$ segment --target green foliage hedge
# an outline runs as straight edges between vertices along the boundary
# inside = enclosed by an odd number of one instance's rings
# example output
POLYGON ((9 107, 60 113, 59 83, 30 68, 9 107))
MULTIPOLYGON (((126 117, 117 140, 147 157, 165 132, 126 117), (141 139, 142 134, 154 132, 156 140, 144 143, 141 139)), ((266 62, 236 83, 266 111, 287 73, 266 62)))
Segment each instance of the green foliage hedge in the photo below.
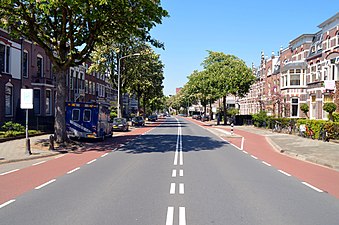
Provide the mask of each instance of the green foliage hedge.
POLYGON ((11 121, 4 123, 2 127, 1 128, 2 130, 7 131, 12 131, 23 132, 25 131, 25 127, 18 123, 15 123, 11 121))
POLYGON ((256 114, 253 115, 253 122, 254 126, 259 127, 263 127, 269 129, 273 129, 274 126, 276 122, 280 123, 282 127, 287 127, 291 125, 293 126, 293 130, 297 131, 301 124, 305 124, 314 131, 316 140, 319 136, 321 131, 321 129, 325 128, 327 132, 327 135, 329 139, 334 139, 339 140, 339 113, 333 113, 334 122, 326 120, 313 120, 309 119, 279 118, 275 118, 267 115, 265 111, 261 111, 260 113, 256 114))

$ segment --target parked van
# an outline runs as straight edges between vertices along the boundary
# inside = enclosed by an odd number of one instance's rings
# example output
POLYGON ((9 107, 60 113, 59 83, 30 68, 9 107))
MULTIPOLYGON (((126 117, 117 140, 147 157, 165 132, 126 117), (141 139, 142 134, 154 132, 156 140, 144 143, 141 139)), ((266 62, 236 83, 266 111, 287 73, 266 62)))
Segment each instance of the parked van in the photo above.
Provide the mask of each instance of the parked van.
POLYGON ((66 130, 69 137, 86 138, 99 138, 104 140, 105 137, 112 135, 112 124, 110 118, 109 104, 97 103, 69 102, 66 102, 66 130))

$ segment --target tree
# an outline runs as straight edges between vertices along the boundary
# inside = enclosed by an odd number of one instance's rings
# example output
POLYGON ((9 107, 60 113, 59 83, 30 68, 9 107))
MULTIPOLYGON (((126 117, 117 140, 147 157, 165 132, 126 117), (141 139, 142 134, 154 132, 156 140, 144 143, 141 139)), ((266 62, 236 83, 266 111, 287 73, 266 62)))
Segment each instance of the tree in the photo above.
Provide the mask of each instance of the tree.
MULTIPOLYGON (((255 81, 255 77, 252 72, 250 68, 247 67, 244 61, 233 55, 225 54, 221 52, 216 52, 208 51, 209 55, 205 59, 202 64, 204 68, 211 78, 214 79, 214 82, 216 90, 215 92, 218 96, 223 98, 223 106, 224 118, 226 118, 227 110, 226 103, 226 97, 230 94, 236 96, 243 97, 247 93, 250 88, 251 84, 255 81)), ((226 124, 226 119, 225 119, 223 124, 226 124)))
POLYGON ((103 40, 116 40, 121 41, 133 35, 149 41, 155 45, 160 44, 151 38, 150 31, 155 25, 161 23, 162 18, 169 14, 160 6, 160 0, 154 0, 106 1, 102 0, 84 1, 76 0, 70 1, 30 0, 8 0, 1 2, 0 15, 0 27, 9 30, 11 35, 18 37, 23 36, 35 42, 43 48, 53 64, 55 70, 56 84, 56 102, 55 133, 57 142, 63 142, 67 141, 65 119, 65 105, 66 75, 70 67, 79 65, 89 58, 91 52, 96 44, 103 40))
POLYGON ((335 112, 337 107, 336 108, 336 104, 332 102, 326 102, 328 103, 324 103, 323 107, 323 111, 324 110, 329 113, 329 118, 332 122, 333 120, 333 112, 335 112))
POLYGON ((300 106, 301 111, 304 113, 307 118, 310 118, 308 117, 309 107, 307 103, 302 103, 300 106))

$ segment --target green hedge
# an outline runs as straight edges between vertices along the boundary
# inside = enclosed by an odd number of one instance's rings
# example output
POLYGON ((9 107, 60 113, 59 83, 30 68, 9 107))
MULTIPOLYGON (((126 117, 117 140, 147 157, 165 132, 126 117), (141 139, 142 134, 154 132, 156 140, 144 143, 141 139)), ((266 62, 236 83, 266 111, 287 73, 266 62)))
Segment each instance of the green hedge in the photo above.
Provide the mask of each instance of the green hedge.
POLYGON ((300 124, 305 124, 313 130, 315 134, 315 139, 319 138, 319 135, 322 128, 323 127, 326 129, 328 138, 330 139, 334 139, 339 140, 339 122, 334 122, 323 120, 318 120, 302 119, 298 119, 297 126, 299 129, 300 124))
MULTIPOLYGON (((19 131, 9 130, 1 133, 3 134, 1 135, 3 138, 14 137, 22 135, 25 135, 25 131, 19 131)), ((41 131, 33 130, 28 130, 29 135, 32 135, 41 133, 41 131)))

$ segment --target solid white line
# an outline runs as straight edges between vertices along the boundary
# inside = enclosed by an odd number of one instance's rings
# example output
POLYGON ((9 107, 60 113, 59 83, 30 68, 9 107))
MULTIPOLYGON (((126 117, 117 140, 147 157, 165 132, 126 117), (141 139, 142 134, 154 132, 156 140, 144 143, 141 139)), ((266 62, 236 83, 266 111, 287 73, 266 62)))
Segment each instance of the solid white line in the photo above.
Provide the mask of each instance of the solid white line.
POLYGON ((170 188, 170 194, 175 194, 175 183, 171 183, 170 188))
POLYGON ((176 148, 174 159, 174 163, 172 164, 177 165, 178 163, 178 151, 176 148))
POLYGON ((0 205, 0 208, 2 208, 16 201, 13 199, 14 200, 10 200, 0 205))
POLYGON ((56 156, 55 159, 56 159, 60 158, 66 155, 64 154, 62 155, 56 156))
POLYGON ((179 225, 186 225, 186 220, 185 211, 185 207, 179 207, 179 225))
POLYGON ((42 188, 56 181, 56 179, 53 179, 35 188, 37 190, 42 188))
POLYGON ((31 165, 35 166, 41 164, 46 162, 47 161, 42 161, 40 162, 38 162, 31 165))
POLYGON ((167 212, 166 221, 166 225, 173 225, 174 209, 174 207, 168 207, 167 212))
POLYGON ((183 177, 183 170, 180 170, 179 173, 180 177, 183 177))
POLYGON ((281 170, 278 170, 279 172, 287 176, 291 176, 291 175, 281 170))
POLYGON ((100 157, 102 157, 102 158, 108 155, 110 153, 106 153, 100 157))
POLYGON ((243 151, 243 153, 248 154, 250 154, 246 151, 243 151))
POLYGON ((318 192, 322 193, 324 191, 315 187, 310 184, 309 184, 306 182, 302 182, 303 184, 318 192))
POLYGON ((179 186, 179 194, 184 194, 184 183, 180 183, 179 186))
POLYGON ((94 159, 92 160, 86 163, 88 164, 88 165, 96 161, 98 159, 94 159))
POLYGON ((252 158, 257 159, 259 159, 255 156, 251 155, 252 158))
POLYGON ((176 171, 175 168, 172 172, 172 177, 176 177, 176 171))
POLYGON ((1 174, 0 173, 1 176, 15 172, 19 170, 20 169, 15 169, 1 174))
POLYGON ((262 161, 262 163, 268 166, 270 166, 272 165, 264 161, 262 161))
POLYGON ((66 173, 69 174, 70 174, 80 169, 80 167, 78 167, 74 169, 66 173))

